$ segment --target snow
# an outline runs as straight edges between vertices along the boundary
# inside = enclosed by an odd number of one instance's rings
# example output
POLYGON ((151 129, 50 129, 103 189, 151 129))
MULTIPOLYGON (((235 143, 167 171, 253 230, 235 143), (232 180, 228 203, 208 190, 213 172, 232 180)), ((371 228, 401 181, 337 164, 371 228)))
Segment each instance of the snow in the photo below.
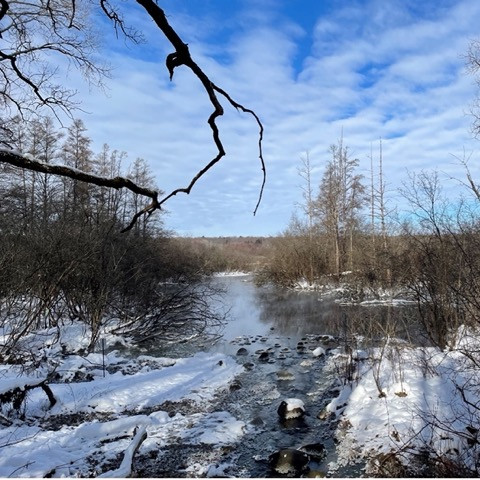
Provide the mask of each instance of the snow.
POLYGON ((313 356, 317 357, 324 356, 325 354, 325 349, 321 347, 316 347, 312 352, 313 356))
POLYGON ((225 271, 223 272, 218 272, 213 275, 215 277, 238 277, 251 276, 252 274, 251 272, 237 271, 225 271))
MULTIPOLYGON (((29 392, 25 412, 29 422, 13 419, 11 426, 0 428, 0 477, 42 477, 46 475, 63 476, 98 476, 106 468, 101 465, 121 457, 122 461, 118 468, 102 473, 108 477, 125 477, 131 473, 132 457, 138 447, 141 452, 157 450, 177 437, 189 438, 192 442, 225 445, 238 441, 245 432, 245 424, 224 411, 210 414, 170 415, 158 408, 166 401, 191 401, 198 405, 208 405, 219 391, 228 388, 229 383, 244 369, 232 358, 219 353, 199 353, 191 357, 176 359, 164 359, 146 356, 131 361, 114 351, 105 356, 107 365, 121 367, 116 373, 104 372, 95 366, 103 361, 101 354, 91 354, 86 357, 71 355, 62 359, 56 358, 57 368, 68 382, 75 372, 88 366, 94 380, 86 382, 48 383, 58 402, 49 410, 49 402, 41 388, 29 392), (61 419, 63 415, 83 415, 80 426, 43 427, 40 421, 35 425, 35 420, 61 419)), ((40 383, 46 376, 24 374, 20 368, 3 366, 0 370, 0 392, 6 392, 13 388, 40 383)))
POLYGON ((7 378, 0 380, 0 394, 3 394, 12 390, 17 389, 23 390, 25 387, 30 386, 37 385, 48 378, 46 377, 39 377, 41 378, 34 377, 24 376, 26 377, 11 378, 7 378))
MULTIPOLYGON (((464 466, 475 470, 477 449, 472 447, 477 441, 467 431, 480 429, 480 419, 474 405, 478 403, 480 375, 474 364, 459 351, 443 351, 432 347, 426 348, 391 345, 383 349, 377 348, 366 354, 360 351, 356 352, 359 358, 371 360, 362 362, 357 373, 357 378, 341 387, 339 396, 331 401, 326 410, 334 413, 340 421, 336 431, 338 460, 333 467, 345 465, 359 458, 370 460, 367 464, 366 474, 373 474, 375 462, 371 460, 382 454, 402 452, 397 458, 407 465, 413 455, 428 447, 435 458, 444 458, 456 461, 460 459, 464 466), (461 399, 459 388, 464 389, 466 397, 471 401, 471 406, 461 399)), ((328 359, 330 369, 338 368, 339 362, 346 360, 338 353, 328 359)), ((473 336, 469 336, 469 346, 475 343, 477 352, 480 344, 473 336)))
POLYGON ((215 412, 201 419, 196 426, 181 433, 181 438, 188 441, 192 444, 226 445, 236 443, 244 434, 246 430, 246 424, 242 421, 237 420, 227 412, 215 412))
POLYGON ((286 407, 287 411, 291 411, 296 409, 305 410, 305 406, 303 401, 301 399, 295 398, 289 398, 285 400, 285 401, 287 405, 286 407))
POLYGON ((146 426, 140 427, 131 443, 125 452, 124 457, 120 466, 118 469, 109 471, 98 476, 104 478, 125 478, 130 476, 132 472, 132 465, 133 457, 140 445, 147 436, 146 430, 146 426))
MULTIPOLYGON (((365 288, 360 292, 355 292, 357 297, 359 293, 364 300, 353 299, 352 296, 351 286, 347 283, 332 283, 328 281, 327 283, 318 281, 310 282, 305 279, 301 279, 296 281, 293 287, 296 290, 308 292, 318 292, 319 299, 329 298, 343 306, 358 305, 366 307, 387 306, 399 307, 407 305, 415 304, 416 302, 405 297, 406 295, 404 291, 398 288, 384 289, 379 288, 372 292, 370 288, 365 288)), ((342 272, 340 276, 347 276, 353 272, 342 272)))
MULTIPOLYGON (((84 326, 66 325, 59 328, 43 330, 22 339, 34 351, 45 354, 46 360, 33 371, 14 365, 0 365, 0 395, 46 381, 57 401, 52 408, 45 392, 40 388, 29 390, 23 413, 26 420, 8 410, 8 405, 0 405, 0 477, 88 476, 125 477, 132 474, 132 459, 136 452, 146 455, 176 443, 222 447, 238 444, 251 427, 228 412, 214 409, 215 399, 244 369, 234 358, 220 353, 201 353, 185 358, 169 358, 140 355, 133 359, 119 352, 80 354, 88 344, 89 335, 84 326), (167 411, 166 402, 184 402, 197 407, 180 412, 167 411), (63 356, 63 350, 76 353, 63 356)), ((318 356, 325 356, 325 377, 338 375, 336 397, 331 399, 325 410, 336 418, 337 460, 329 466, 331 470, 359 459, 367 459, 366 474, 374 473, 375 457, 401 451, 400 460, 405 463, 426 446, 438 457, 454 460, 460 458, 467 467, 475 469, 480 448, 476 437, 480 427, 478 411, 480 394, 480 373, 477 365, 480 342, 477 332, 460 326, 447 351, 432 347, 415 347, 390 338, 381 348, 354 349, 348 356, 341 347, 328 353, 319 346, 300 365, 306 368, 316 368, 318 356), (342 378, 346 363, 353 361, 353 379, 342 378)), ((224 474, 229 464, 200 465, 195 463, 185 467, 186 474, 212 476, 224 474)), ((267 391, 258 384, 258 397, 276 404, 282 395, 276 387, 267 391)), ((286 411, 305 410, 304 402, 298 398, 286 398, 286 411)), ((107 333, 103 336, 110 348, 123 340, 107 333)), ((322 395, 324 390, 319 389, 304 395, 322 395)))
POLYGON ((53 414, 89 411, 120 413, 125 410, 133 407, 135 411, 161 404, 167 400, 173 401, 185 398, 196 400, 207 400, 211 398, 213 391, 232 380, 236 374, 240 372, 242 368, 231 359, 221 354, 211 354, 200 353, 190 358, 180 359, 171 367, 167 369, 145 371, 141 371, 132 376, 119 372, 99 378, 87 383, 60 384, 51 386, 54 395, 60 398, 52 411, 53 414))

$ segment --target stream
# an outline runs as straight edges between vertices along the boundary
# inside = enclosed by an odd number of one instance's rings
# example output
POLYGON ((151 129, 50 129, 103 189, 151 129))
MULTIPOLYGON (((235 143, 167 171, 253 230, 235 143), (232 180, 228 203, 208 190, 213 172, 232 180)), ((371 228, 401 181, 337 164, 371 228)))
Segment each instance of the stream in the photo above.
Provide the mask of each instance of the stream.
MULTIPOLYGON (((245 370, 230 387, 228 392, 221 393, 211 407, 213 411, 226 411, 246 424, 245 434, 240 443, 223 449, 219 459, 206 476, 251 477, 305 476, 358 477, 362 475, 362 464, 355 464, 344 467, 335 466, 336 458, 334 434, 338 422, 322 418, 321 412, 338 391, 335 374, 324 371, 325 356, 313 356, 313 350, 321 346, 328 356, 331 349, 345 346, 345 334, 352 322, 363 322, 367 325, 394 318, 396 325, 408 331, 408 323, 412 317, 411 307, 364 307, 356 305, 340 305, 313 292, 294 292, 265 287, 257 288, 249 276, 220 277, 214 280, 226 290, 223 301, 229 310, 228 317, 221 340, 213 345, 205 345, 204 349, 228 354, 244 365, 245 370), (273 469, 268 457, 282 449, 294 449, 309 453, 309 461, 304 470, 281 475, 273 469), (277 412, 280 402, 290 398, 297 398, 303 401, 306 415, 298 419, 282 420, 277 412)), ((173 467, 173 463, 186 456, 203 454, 186 445, 177 445, 171 452, 172 469, 167 472, 177 477, 192 476, 192 471, 186 473, 173 467)), ((209 455, 207 445, 203 455, 209 455)))

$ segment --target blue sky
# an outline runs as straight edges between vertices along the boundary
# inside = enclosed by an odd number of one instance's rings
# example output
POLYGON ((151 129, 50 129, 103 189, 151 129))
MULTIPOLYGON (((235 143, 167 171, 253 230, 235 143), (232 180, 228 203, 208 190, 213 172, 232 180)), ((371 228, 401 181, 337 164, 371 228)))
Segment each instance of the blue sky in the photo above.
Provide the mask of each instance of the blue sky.
MULTIPOLYGON (((463 178, 464 174, 456 157, 471 156, 470 171, 480 180, 478 141, 472 137, 470 109, 478 90, 473 77, 466 72, 465 58, 470 41, 480 38, 480 2, 476 0, 439 1, 381 0, 159 0, 171 23, 189 47, 196 60, 216 84, 227 90, 237 101, 256 111, 265 125, 264 153, 268 176, 263 202, 255 218, 252 214, 262 180, 257 150, 257 129, 254 120, 228 108, 220 123, 227 156, 198 183, 190 195, 173 197, 167 205, 166 225, 181 234, 194 236, 275 235, 285 228, 297 203, 302 200, 301 180, 297 173, 301 157, 308 150, 313 167, 313 181, 318 184, 332 144, 343 134, 352 155, 360 160, 360 170, 368 179, 372 146, 375 154, 380 137, 383 143, 384 171, 392 206, 405 206, 397 191, 410 172, 437 168, 442 175, 463 178)), ((189 182, 195 173, 212 158, 215 152, 206 120, 212 110, 199 83, 186 68, 177 69, 171 84, 163 61, 172 48, 140 8, 129 7, 128 20, 143 33, 148 43, 137 46, 116 38, 111 29, 104 27, 101 55, 112 63, 112 77, 107 83, 107 91, 88 89, 72 75, 71 82, 78 86, 86 114, 82 114, 97 149, 105 142, 113 148, 127 151, 131 160, 141 156, 149 162, 160 188, 168 192, 189 182)), ((446 194, 455 195, 459 189, 454 182, 445 182, 446 194)))

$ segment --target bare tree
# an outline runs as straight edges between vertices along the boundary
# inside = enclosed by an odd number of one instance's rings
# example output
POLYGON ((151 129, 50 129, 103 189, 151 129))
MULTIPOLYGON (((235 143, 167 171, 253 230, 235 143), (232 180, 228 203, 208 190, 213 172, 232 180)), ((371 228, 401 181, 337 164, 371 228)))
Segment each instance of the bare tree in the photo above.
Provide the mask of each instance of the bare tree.
POLYGON ((313 284, 315 278, 314 251, 315 234, 314 230, 315 222, 315 208, 314 197, 311 174, 312 172, 312 168, 310 160, 309 152, 307 151, 304 156, 300 156, 301 165, 297 170, 299 175, 305 183, 301 186, 304 202, 301 206, 302 209, 307 218, 308 251, 309 273, 308 280, 310 284, 313 284))
MULTIPOLYGON (((469 46, 466 56, 467 71, 476 77, 477 85, 480 85, 480 79, 478 75, 480 71, 480 40, 477 39, 472 41, 469 46)), ((477 97, 474 102, 471 111, 471 113, 474 119, 472 126, 473 133, 477 136, 480 134, 480 99, 477 97)))
MULTIPOLYGON (((102 78, 108 72, 107 67, 94 61, 94 54, 98 45, 91 18, 91 9, 88 3, 62 0, 44 2, 37 0, 1 0, 0 5, 0 34, 2 45, 0 52, 0 75, 1 79, 0 104, 4 109, 6 117, 10 114, 18 114, 26 119, 37 116, 38 107, 47 106, 53 114, 61 110, 68 112, 77 105, 75 99, 75 92, 58 84, 56 72, 61 62, 74 63, 92 82, 100 82, 102 78)), ((4 122, 2 128, 7 129, 4 122)))
POLYGON ((371 164, 371 196, 370 200, 371 212, 371 225, 374 275, 378 276, 379 267, 384 271, 384 275, 387 285, 391 286, 392 282, 392 274, 391 269, 388 263, 389 249, 389 237, 387 229, 387 220, 390 213, 387 208, 386 193, 386 183, 384 179, 383 164, 383 150, 382 139, 379 140, 378 168, 378 172, 375 179, 374 159, 372 151, 370 156, 371 164), (376 238, 378 234, 380 237, 380 245, 377 244, 376 238), (376 227, 379 223, 379 228, 376 227))
POLYGON ((354 173, 359 160, 350 158, 348 148, 343 145, 343 137, 337 144, 330 147, 332 157, 326 167, 320 186, 318 197, 316 201, 316 208, 322 225, 325 231, 332 239, 335 263, 334 269, 336 276, 340 274, 342 268, 347 265, 351 270, 353 266, 353 237, 355 229, 358 225, 358 212, 365 202, 364 189, 361 175, 354 173))
MULTIPOLYGON (((92 32, 88 3, 74 0, 58 0, 54 2, 0 0, 0 35, 10 47, 0 51, 0 73, 4 81, 4 87, 0 95, 0 99, 5 109, 16 111, 25 117, 35 112, 38 106, 46 106, 56 113, 58 109, 70 112, 75 107, 73 92, 55 85, 55 69, 48 61, 48 53, 77 65, 89 78, 100 80, 107 70, 92 60, 92 53, 95 49, 95 37, 92 32)), ((180 193, 189 194, 197 181, 226 155, 216 120, 225 113, 220 98, 224 99, 231 107, 253 116, 259 128, 258 148, 263 178, 258 200, 254 210, 255 215, 261 201, 266 175, 262 149, 263 125, 255 112, 237 102, 224 90, 214 83, 190 55, 188 44, 183 41, 168 21, 164 11, 154 0, 136 0, 175 49, 166 57, 166 64, 171 80, 175 69, 181 66, 186 66, 201 83, 213 109, 208 121, 217 153, 203 168, 199 169, 187 186, 175 189, 161 198, 158 191, 143 187, 124 177, 107 178, 79 171, 67 166, 47 165, 37 159, 30 159, 22 153, 8 149, 0 150, 0 162, 51 175, 58 175, 101 186, 113 188, 125 188, 150 199, 150 203, 136 213, 125 230, 130 230, 142 215, 151 215, 172 197, 180 193)), ((107 0, 99 0, 101 10, 112 22, 115 29, 134 41, 139 40, 139 34, 126 24, 119 6, 110 4, 107 0)), ((9 129, 4 122, 3 144, 8 145, 9 129)))

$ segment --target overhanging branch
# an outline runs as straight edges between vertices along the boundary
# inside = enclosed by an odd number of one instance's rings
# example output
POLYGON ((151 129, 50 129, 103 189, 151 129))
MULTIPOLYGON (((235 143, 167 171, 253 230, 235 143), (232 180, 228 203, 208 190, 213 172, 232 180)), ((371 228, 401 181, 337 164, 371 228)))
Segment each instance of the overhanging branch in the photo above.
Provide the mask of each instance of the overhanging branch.
POLYGON ((104 177, 84 172, 80 170, 62 165, 54 164, 49 164, 30 158, 18 152, 12 150, 0 149, 0 162, 32 171, 70 178, 74 180, 80 181, 99 186, 117 189, 125 188, 136 194, 150 198, 152 202, 139 212, 137 212, 131 222, 122 232, 125 232, 131 229, 139 217, 144 214, 150 214, 161 207, 158 201, 158 192, 138 185, 128 178, 118 176, 113 178, 104 177))
MULTIPOLYGON (((175 68, 183 65, 189 68, 202 84, 208 96, 213 109, 208 118, 208 122, 217 151, 214 157, 194 175, 187 186, 175 189, 159 200, 158 192, 139 186, 127 178, 122 177, 108 178, 98 176, 65 166, 44 163, 12 150, 0 150, 0 162, 12 165, 21 168, 42 173, 66 177, 95 185, 117 189, 126 188, 134 193, 139 194, 151 199, 151 203, 135 214, 130 223, 123 231, 128 231, 134 226, 139 217, 151 214, 172 197, 180 193, 189 194, 197 181, 226 155, 217 124, 217 118, 224 114, 224 109, 218 98, 219 94, 232 106, 236 109, 253 116, 259 128, 258 150, 263 174, 258 200, 253 213, 255 215, 261 202, 266 180, 266 170, 262 152, 263 132, 263 126, 257 114, 252 110, 238 103, 224 90, 213 83, 210 79, 191 57, 188 46, 170 25, 163 10, 156 4, 155 0, 136 0, 145 10, 172 45, 175 51, 167 56, 166 65, 172 80, 175 68)), ((40 91, 40 87, 20 70, 16 62, 17 57, 0 52, 0 60, 10 61, 10 65, 19 80, 29 86, 41 105, 62 105, 62 100, 58 101, 54 98, 44 97, 40 91)), ((115 28, 120 28, 125 35, 132 36, 127 32, 123 19, 112 7, 107 0, 98 0, 106 16, 114 22, 115 28)), ((0 19, 5 15, 9 7, 8 0, 0 0, 0 19)), ((72 55, 60 47, 54 47, 58 52, 67 56, 72 55)), ((50 44, 45 44, 43 49, 51 48, 50 44)), ((70 18, 69 27, 73 23, 70 18)))
POLYGON ((252 115, 255 119, 259 127, 259 138, 258 147, 263 175, 263 179, 257 203, 254 212, 254 216, 257 211, 261 201, 266 179, 266 170, 262 152, 263 132, 263 126, 258 116, 253 110, 246 108, 232 99, 228 93, 213 83, 210 79, 192 58, 189 51, 188 44, 184 43, 180 37, 169 23, 163 10, 152 0, 137 0, 138 4, 144 8, 175 49, 175 51, 167 56, 166 65, 172 80, 175 67, 183 65, 189 68, 202 84, 214 109, 208 119, 208 123, 212 132, 213 140, 217 148, 217 155, 195 175, 186 187, 175 189, 160 201, 160 205, 164 203, 170 198, 179 193, 189 194, 198 180, 226 155, 215 120, 225 112, 217 96, 217 92, 226 98, 229 103, 235 108, 252 115))

